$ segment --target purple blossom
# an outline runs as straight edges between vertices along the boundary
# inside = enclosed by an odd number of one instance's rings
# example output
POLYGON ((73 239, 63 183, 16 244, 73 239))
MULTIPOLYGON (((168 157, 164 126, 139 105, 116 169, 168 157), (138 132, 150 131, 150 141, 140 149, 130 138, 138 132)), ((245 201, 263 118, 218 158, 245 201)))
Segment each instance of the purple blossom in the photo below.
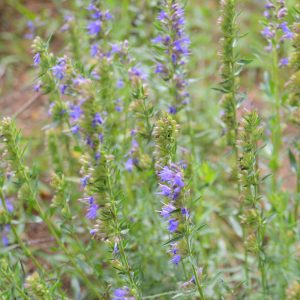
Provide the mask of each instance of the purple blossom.
POLYGON ((40 64, 41 57, 39 52, 38 52, 34 55, 33 60, 35 66, 36 66, 40 64))
POLYGON ((71 105, 70 108, 70 110, 69 114, 70 118, 76 121, 79 119, 82 114, 82 111, 80 105, 71 105))
POLYGON ((181 255, 177 254, 176 256, 175 254, 171 260, 172 263, 176 265, 178 265, 181 259, 181 255))
POLYGON ((161 10, 157 18, 159 21, 163 21, 168 18, 168 15, 165 11, 161 10))
POLYGON ((93 58, 94 57, 97 55, 99 49, 98 44, 93 44, 90 49, 90 54, 93 58))
POLYGON ((119 250, 118 245, 116 242, 114 245, 113 254, 115 254, 119 253, 119 250))
POLYGON ((65 94, 66 90, 68 87, 68 85, 64 84, 63 83, 60 87, 60 90, 62 94, 65 94))
POLYGON ((179 225, 179 222, 175 219, 170 219, 168 222, 168 230, 172 233, 176 232, 177 229, 179 225))
POLYGON ((77 134, 80 130, 79 124, 78 126, 77 124, 73 126, 72 125, 71 129, 70 129, 73 134, 77 134))
POLYGON ((9 244, 9 240, 6 234, 3 234, 2 237, 2 242, 4 247, 7 247, 9 244))
POLYGON ((160 184, 160 186, 161 192, 159 194, 164 196, 166 197, 170 197, 170 196, 172 193, 172 189, 166 185, 164 185, 160 184))
POLYGON ((171 213, 175 210, 176 210, 176 207, 171 204, 168 204, 163 206, 161 211, 160 214, 162 217, 166 219, 167 218, 169 218, 171 213))
POLYGON ((272 39, 275 35, 274 31, 271 30, 270 27, 269 28, 268 26, 264 28, 262 32, 261 32, 264 37, 268 39, 272 39))
POLYGON ((282 58, 279 63, 280 68, 281 67, 284 67, 288 65, 289 63, 289 59, 287 58, 282 58))
POLYGON ((119 79, 116 84, 116 86, 119 90, 120 89, 124 87, 124 81, 121 79, 119 79))
POLYGON ((36 85, 35 84, 33 88, 35 92, 39 92, 42 85, 41 81, 40 83, 39 81, 36 85))
POLYGON ((101 30, 102 22, 99 20, 95 20, 97 21, 92 21, 88 24, 87 28, 89 36, 90 35, 95 35, 99 34, 101 30))
POLYGON ((181 211, 182 215, 187 216, 185 217, 189 217, 189 213, 188 209, 184 208, 181 208, 181 211))
POLYGON ((158 174, 160 178, 163 182, 168 182, 173 180, 173 171, 167 166, 165 166, 158 174))
POLYGON ((84 176, 84 177, 80 179, 82 187, 85 188, 87 186, 89 178, 89 176, 84 176))
POLYGON ((170 106, 168 110, 170 114, 176 114, 177 112, 177 111, 176 107, 172 106, 170 106))
POLYGON ((119 288, 114 291, 114 295, 113 300, 126 300, 128 299, 129 289, 126 287, 122 288, 119 288))
POLYGON ((158 36, 153 39, 152 40, 153 43, 155 44, 162 43, 164 40, 162 36, 158 36))
POLYGON ((95 219, 97 216, 97 212, 99 208, 99 206, 97 204, 93 203, 92 202, 89 206, 88 210, 86 214, 86 217, 89 219, 95 219))
POLYGON ((100 114, 98 113, 97 112, 94 116, 92 124, 93 127, 97 126, 99 123, 99 125, 103 124, 104 121, 103 120, 100 114))
POLYGON ((112 15, 109 11, 106 11, 105 14, 105 19, 108 20, 112 19, 113 16, 112 15))
POLYGON ((125 170, 130 171, 128 172, 132 172, 134 167, 134 162, 133 158, 128 158, 126 162, 125 163, 125 170))
POLYGON ((281 28, 284 34, 282 37, 283 40, 289 40, 293 39, 294 34, 293 33, 289 28, 287 24, 287 22, 284 22, 280 24, 280 28, 281 28))
POLYGON ((58 63, 54 66, 51 68, 52 72, 52 73, 57 79, 62 80, 64 78, 65 74, 66 67, 66 63, 64 58, 60 58, 59 60, 58 58, 58 63))

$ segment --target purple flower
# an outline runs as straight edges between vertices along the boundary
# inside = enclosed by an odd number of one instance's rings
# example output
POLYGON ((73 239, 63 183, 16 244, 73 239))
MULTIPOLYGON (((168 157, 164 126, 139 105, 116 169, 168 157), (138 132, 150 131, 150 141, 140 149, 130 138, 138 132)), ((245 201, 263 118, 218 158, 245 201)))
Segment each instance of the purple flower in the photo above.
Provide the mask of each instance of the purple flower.
POLYGON ((177 112, 177 111, 176 107, 172 106, 170 106, 168 111, 169 111, 170 114, 176 114, 177 112))
POLYGON ((71 127, 71 131, 73 134, 77 134, 80 130, 79 124, 78 126, 77 124, 71 127))
POLYGON ((288 10, 287 12, 287 8, 284 7, 282 8, 278 11, 277 17, 280 19, 284 18, 287 14, 288 10))
POLYGON ((36 66, 40 64, 40 53, 39 52, 35 54, 33 58, 34 65, 36 66))
POLYGON ((171 213, 175 210, 176 210, 175 206, 172 205, 172 204, 168 204, 163 206, 161 211, 160 214, 162 217, 166 219, 167 218, 169 218, 171 213))
POLYGON ((288 65, 289 63, 289 59, 287 58, 282 58, 279 63, 280 68, 281 67, 284 67, 288 65))
POLYGON ((82 113, 82 111, 80 105, 71 105, 70 108, 71 109, 69 113, 70 118, 71 118, 76 121, 79 119, 82 113))
POLYGON ((86 216, 89 219, 95 219, 97 217, 97 213, 99 206, 97 204, 93 203, 92 202, 89 206, 86 216))
POLYGON ((118 245, 116 242, 114 245, 113 254, 115 254, 119 253, 119 250, 118 245))
POLYGON ((39 92, 42 85, 41 82, 38 82, 36 85, 35 84, 33 88, 35 92, 39 92))
POLYGON ((160 184, 160 186, 161 192, 159 194, 164 196, 166 197, 170 197, 170 196, 172 193, 172 189, 166 185, 164 185, 160 184))
POLYGON ((175 254, 171 260, 172 263, 176 265, 178 265, 181 259, 181 255, 177 254, 176 256, 175 254))
POLYGON ((179 223, 176 219, 170 219, 168 223, 168 230, 172 233, 173 233, 177 230, 179 223))
POLYGON ((3 246, 6 247, 9 245, 9 241, 7 235, 5 234, 3 234, 2 239, 3 246))
POLYGON ((177 186, 181 188, 184 187, 185 184, 184 183, 182 179, 182 174, 179 172, 177 172, 174 177, 174 184, 177 186))
POLYGON ((262 32, 261 30, 261 33, 264 37, 268 39, 272 39, 275 35, 274 31, 271 30, 270 27, 268 27, 268 26, 264 28, 262 32))
POLYGON ((294 34, 293 33, 289 28, 287 24, 287 22, 284 22, 280 24, 280 28, 281 28, 284 34, 282 37, 283 40, 289 40, 293 39, 294 34))
POLYGON ((163 10, 161 11, 160 12, 157 18, 159 21, 163 21, 168 18, 168 14, 164 11, 163 10))
POLYGON ((100 114, 98 113, 97 112, 94 116, 92 124, 93 127, 97 126, 99 123, 99 125, 103 124, 104 121, 103 120, 100 114))
POLYGON ((116 44, 111 44, 111 49, 110 53, 113 54, 118 53, 122 50, 121 49, 120 45, 116 44))
POLYGON ((90 49, 90 54, 93 58, 94 57, 97 55, 99 47, 98 48, 98 44, 93 44, 90 49))
POLYGON ((128 159, 125 164, 125 170, 130 171, 128 172, 132 172, 134 167, 134 160, 132 158, 128 158, 128 159))
POLYGON ((116 84, 116 86, 119 90, 120 89, 124 87, 124 81, 121 79, 119 79, 116 84))
POLYGON ((102 24, 100 20, 95 20, 97 21, 92 21, 88 24, 87 28, 89 35, 97 35, 101 30, 101 26, 102 24))
POLYGON ((63 84, 60 86, 60 90, 62 94, 65 94, 65 92, 68 87, 68 85, 63 84))
POLYGON ((61 80, 63 79, 65 75, 66 63, 64 59, 65 58, 60 58, 59 60, 58 58, 58 62, 57 65, 56 65, 51 68, 52 72, 52 73, 57 79, 61 80))
POLYGON ((126 300, 129 292, 129 289, 126 287, 122 288, 119 288, 114 291, 114 296, 113 300, 126 300))
POLYGON ((112 19, 112 16, 110 12, 108 11, 106 11, 105 14, 105 19, 108 20, 112 19))
POLYGON ((181 211, 182 215, 187 216, 185 217, 189 217, 189 213, 188 209, 184 208, 181 208, 181 211))
POLYGON ((153 39, 152 40, 153 43, 156 44, 163 42, 164 40, 162 36, 158 36, 153 39))
POLYGON ((89 178, 89 176, 86 176, 80 179, 83 189, 84 188, 87 186, 89 178))
POLYGON ((166 182, 174 180, 173 179, 173 175, 174 175, 172 170, 167 166, 165 166, 158 174, 161 180, 162 181, 166 182))

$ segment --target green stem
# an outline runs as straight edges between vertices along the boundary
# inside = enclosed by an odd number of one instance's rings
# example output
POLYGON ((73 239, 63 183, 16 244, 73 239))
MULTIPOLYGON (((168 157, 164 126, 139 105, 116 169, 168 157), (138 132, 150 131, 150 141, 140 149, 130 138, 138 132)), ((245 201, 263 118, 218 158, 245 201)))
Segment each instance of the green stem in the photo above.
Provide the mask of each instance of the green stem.
POLYGON ((190 261, 193 272, 193 273, 195 280, 196 286, 201 300, 205 300, 205 298, 203 290, 199 280, 199 277, 196 269, 192 260, 193 260, 193 256, 191 246, 190 240, 189 236, 186 236, 186 241, 188 249, 188 254, 190 261))
POLYGON ((113 219, 114 223, 113 225, 116 229, 117 233, 117 237, 119 241, 118 243, 119 251, 123 264, 125 268, 125 272, 128 278, 132 288, 137 292, 137 299, 142 299, 139 289, 131 273, 131 269, 127 258, 123 244, 123 240, 121 235, 121 231, 120 224, 118 221, 117 207, 115 199, 113 192, 112 185, 110 177, 110 173, 108 169, 107 176, 107 180, 109 193, 112 206, 114 221, 113 219))
MULTIPOLYGON (((29 257, 37 268, 43 273, 45 272, 42 266, 39 262, 34 256, 31 251, 25 244, 20 237, 16 230, 15 225, 10 222, 11 229, 14 236, 17 242, 23 251, 24 251, 25 255, 29 257)), ((2 203, 3 206, 6 212, 8 213, 8 211, 6 203, 4 197, 3 193, 0 189, 0 196, 2 203)))
POLYGON ((272 127, 272 134, 273 150, 271 164, 271 168, 273 172, 272 183, 272 188, 274 193, 277 188, 277 175, 279 167, 279 154, 282 141, 281 122, 280 113, 281 101, 279 91, 279 85, 278 58, 278 54, 277 49, 273 49, 273 58, 272 73, 273 77, 272 79, 274 87, 273 95, 275 102, 274 108, 275 112, 275 121, 272 127))

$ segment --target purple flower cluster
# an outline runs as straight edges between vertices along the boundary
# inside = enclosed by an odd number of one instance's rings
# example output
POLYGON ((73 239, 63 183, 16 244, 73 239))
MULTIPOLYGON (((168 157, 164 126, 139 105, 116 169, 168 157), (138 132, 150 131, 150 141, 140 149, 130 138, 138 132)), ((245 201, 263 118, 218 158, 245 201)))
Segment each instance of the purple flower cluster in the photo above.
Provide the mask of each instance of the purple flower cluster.
POLYGON ((97 216, 97 212, 99 208, 99 206, 95 203, 94 199, 95 198, 91 196, 90 198, 89 196, 88 203, 89 201, 88 212, 87 210, 86 216, 87 218, 92 220, 96 218, 97 216))
POLYGON ((51 68, 52 73, 57 79, 61 80, 65 77, 66 67, 66 59, 64 58, 59 58, 56 65, 51 68))
MULTIPOLYGON (((163 206, 160 212, 161 217, 167 221, 168 226, 168 230, 171 234, 175 234, 178 230, 180 224, 185 218, 189 217, 189 213, 187 209, 181 205, 180 200, 181 193, 185 185, 182 172, 179 166, 173 164, 170 166, 165 166, 158 174, 160 181, 159 187, 161 191, 157 194, 164 196, 163 197, 168 200, 163 202, 163 206)), ((177 244, 172 244, 170 253, 172 254, 171 262, 176 265, 180 262, 181 258, 177 244)))
MULTIPOLYGON (((268 0, 265 7, 264 15, 266 19, 266 24, 261 33, 268 43, 268 47, 265 47, 266 51, 270 52, 279 49, 284 42, 288 40, 292 40, 294 35, 290 29, 287 22, 284 20, 288 12, 284 0, 276 1, 268 0)), ((279 65, 281 67, 287 66, 289 62, 287 57, 286 59, 285 57, 280 60, 279 65)))
POLYGON ((163 10, 162 9, 158 16, 159 23, 160 21, 161 34, 152 40, 158 51, 164 51, 163 59, 157 59, 155 71, 156 74, 160 74, 163 79, 170 82, 172 84, 176 91, 175 99, 176 101, 174 105, 169 106, 169 113, 174 114, 183 106, 187 104, 189 95, 186 91, 186 88, 188 84, 186 78, 182 65, 184 65, 189 55, 189 49, 190 39, 186 34, 184 29, 185 21, 183 8, 180 4, 172 2, 174 4, 166 4, 163 10))
POLYGON ((106 11, 104 12, 97 8, 94 3, 96 1, 92 1, 87 8, 89 12, 90 10, 90 20, 87 26, 87 30, 89 35, 96 36, 102 31, 104 22, 109 20, 112 19, 112 16, 109 11, 106 11))

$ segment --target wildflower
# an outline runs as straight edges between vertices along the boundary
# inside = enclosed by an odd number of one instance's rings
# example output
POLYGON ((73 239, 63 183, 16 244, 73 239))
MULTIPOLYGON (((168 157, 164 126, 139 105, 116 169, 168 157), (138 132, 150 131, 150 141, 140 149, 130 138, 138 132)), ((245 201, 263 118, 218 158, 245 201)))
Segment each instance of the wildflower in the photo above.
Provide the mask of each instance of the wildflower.
POLYGON ((164 195, 162 196, 169 197, 172 193, 172 189, 166 185, 164 185, 160 184, 160 186, 161 192, 158 194, 164 195))
POLYGON ((99 206, 97 204, 93 203, 91 203, 88 208, 88 213, 87 211, 86 217, 89 219, 95 219, 97 217, 97 213, 99 206))
POLYGON ((161 46, 156 50, 162 52, 159 59, 157 58, 155 70, 155 73, 160 75, 163 79, 171 84, 173 84, 176 92, 174 104, 169 107, 169 113, 175 114, 187 103, 186 99, 188 95, 185 90, 187 85, 185 78, 185 73, 182 67, 186 62, 187 58, 189 55, 189 48, 190 40, 185 33, 184 28, 185 21, 184 16, 184 10, 182 6, 174 1, 171 3, 166 3, 164 9, 160 11, 157 19, 160 21, 161 29, 159 35, 152 39, 152 43, 156 46, 161 46))
POLYGON ((64 84, 63 83, 60 87, 60 90, 62 94, 66 94, 65 93, 68 87, 68 85, 64 84))
POLYGON ((57 65, 56 65, 51 68, 52 72, 52 73, 57 79, 62 80, 64 78, 65 74, 66 67, 66 63, 64 59, 59 59, 57 65))
POLYGON ((99 50, 98 44, 93 44, 90 49, 90 55, 93 57, 95 57, 97 54, 99 50))
POLYGON ((80 117, 82 115, 82 111, 80 105, 71 105, 70 108, 69 116, 75 121, 77 121, 80 117))
POLYGON ((113 300, 126 300, 127 295, 128 297, 129 289, 126 287, 122 288, 119 288, 114 291, 114 296, 113 300))
POLYGON ((38 52, 34 55, 33 59, 34 65, 37 66, 40 64, 41 56, 39 52, 38 52))
POLYGON ((172 233, 173 233, 177 230, 179 223, 176 219, 170 219, 168 222, 169 226, 168 224, 168 230, 172 233))
POLYGON ((134 160, 132 158, 128 158, 128 159, 125 164, 125 170, 130 171, 128 172, 132 172, 134 167, 134 160))
POLYGON ((264 28, 262 32, 261 32, 264 37, 268 39, 272 39, 275 35, 275 32, 270 29, 271 28, 267 26, 267 27, 264 28))
POLYGON ((162 211, 161 209, 160 215, 164 218, 169 218, 171 213, 176 210, 176 207, 173 205, 169 203, 169 204, 163 206, 162 211))
POLYGON ((116 87, 119 89, 123 88, 124 86, 124 81, 120 79, 117 81, 116 87))
POLYGON ((293 33, 289 28, 287 24, 287 22, 284 22, 280 24, 280 28, 281 28, 284 34, 283 33, 282 40, 289 40, 293 39, 294 34, 293 33))
POLYGON ((282 58, 279 63, 279 66, 282 67, 287 66, 289 63, 289 59, 287 58, 282 58))
POLYGON ((94 116, 92 126, 94 127, 99 124, 99 125, 103 124, 104 121, 103 120, 100 114, 98 113, 97 112, 94 116))
POLYGON ((101 30, 101 26, 102 24, 100 20, 95 20, 97 21, 92 21, 88 24, 87 29, 89 34, 92 35, 97 35, 101 30))
POLYGON ((89 178, 89 176, 86 176, 80 179, 83 189, 84 188, 87 186, 89 178))
POLYGON ((35 84, 33 88, 35 92, 39 92, 42 85, 41 81, 40 83, 39 81, 36 85, 35 84))
POLYGON ((178 265, 181 260, 181 255, 177 254, 178 255, 174 255, 171 260, 172 263, 176 265, 178 265))

